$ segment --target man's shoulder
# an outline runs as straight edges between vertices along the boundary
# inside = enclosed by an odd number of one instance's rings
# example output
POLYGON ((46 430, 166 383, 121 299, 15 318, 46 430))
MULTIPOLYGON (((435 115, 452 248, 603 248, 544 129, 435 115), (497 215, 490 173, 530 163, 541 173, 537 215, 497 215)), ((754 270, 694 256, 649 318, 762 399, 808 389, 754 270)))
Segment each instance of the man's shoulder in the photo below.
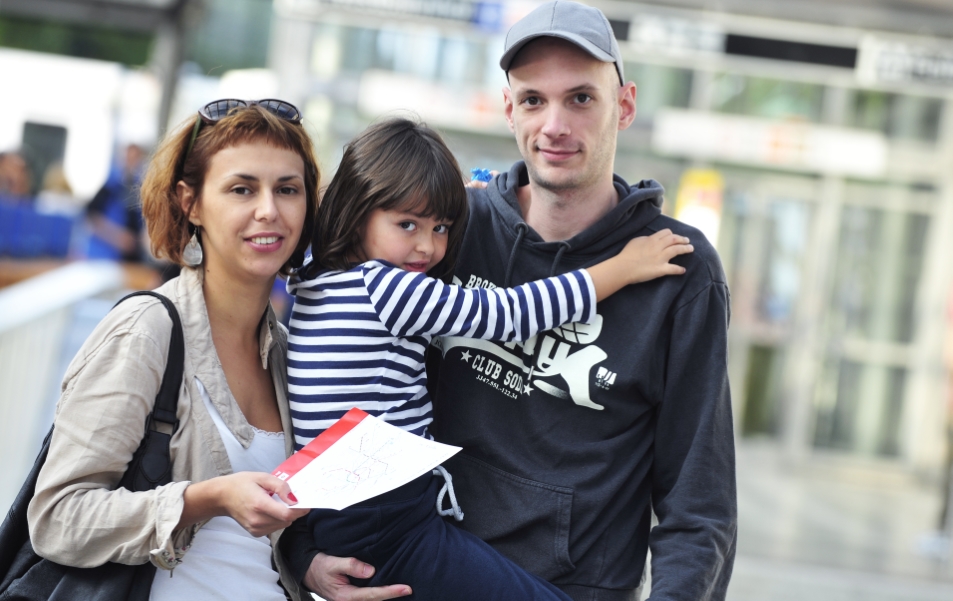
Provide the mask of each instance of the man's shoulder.
MULTIPOLYGON (((489 209, 490 201, 488 188, 467 188, 467 193, 471 215, 478 214, 483 214, 489 209)), ((490 182, 488 185, 494 185, 494 182, 490 182)))
POLYGON ((645 227, 652 233, 668 228, 674 233, 688 238, 694 249, 686 266, 688 270, 686 275, 688 279, 707 279, 711 282, 726 284, 726 278, 719 255, 713 244, 699 229, 666 215, 661 214, 645 227))

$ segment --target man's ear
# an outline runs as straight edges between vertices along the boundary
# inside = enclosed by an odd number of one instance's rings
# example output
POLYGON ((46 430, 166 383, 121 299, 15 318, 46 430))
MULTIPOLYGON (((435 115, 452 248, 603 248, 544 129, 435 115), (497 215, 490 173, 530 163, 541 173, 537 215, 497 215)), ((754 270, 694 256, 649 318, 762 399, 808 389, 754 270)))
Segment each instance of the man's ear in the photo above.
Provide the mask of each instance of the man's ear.
POLYGON ((201 223, 196 211, 194 210, 197 202, 194 190, 191 186, 180 180, 176 185, 176 194, 179 205, 183 212, 187 215, 189 222, 200 227, 201 223))
POLYGON ((620 108, 618 128, 620 131, 626 129, 634 122, 636 114, 636 101, 637 89, 635 84, 631 81, 619 88, 619 106, 620 108))
POLYGON ((503 87, 502 89, 504 100, 504 114, 509 128, 511 132, 515 133, 512 115, 514 107, 512 92, 508 87, 503 87))

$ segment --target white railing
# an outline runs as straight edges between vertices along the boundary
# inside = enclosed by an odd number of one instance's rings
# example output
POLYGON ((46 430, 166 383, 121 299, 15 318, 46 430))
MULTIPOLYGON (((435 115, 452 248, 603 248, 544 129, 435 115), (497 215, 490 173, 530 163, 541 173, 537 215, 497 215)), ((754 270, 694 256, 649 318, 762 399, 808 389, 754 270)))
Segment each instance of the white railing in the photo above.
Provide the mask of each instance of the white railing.
POLYGON ((38 451, 43 437, 50 426, 62 376, 69 361, 77 349, 77 308, 100 296, 112 295, 125 288, 123 270, 118 264, 104 261, 90 261, 70 264, 0 290, 0 456, 4 465, 0 472, 0 515, 4 515, 16 494, 38 451))

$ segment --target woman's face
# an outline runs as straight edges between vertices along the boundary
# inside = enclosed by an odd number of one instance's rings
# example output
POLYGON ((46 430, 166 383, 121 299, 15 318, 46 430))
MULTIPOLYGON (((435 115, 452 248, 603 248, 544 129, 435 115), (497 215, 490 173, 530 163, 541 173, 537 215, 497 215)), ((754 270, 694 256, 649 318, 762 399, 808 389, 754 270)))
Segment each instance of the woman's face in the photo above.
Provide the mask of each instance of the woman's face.
POLYGON ((273 278, 290 257, 298 244, 306 214, 307 198, 304 176, 304 160, 292 150, 272 146, 264 142, 249 142, 221 150, 212 157, 200 196, 191 213, 190 221, 202 228, 201 239, 207 273, 251 282, 273 278))

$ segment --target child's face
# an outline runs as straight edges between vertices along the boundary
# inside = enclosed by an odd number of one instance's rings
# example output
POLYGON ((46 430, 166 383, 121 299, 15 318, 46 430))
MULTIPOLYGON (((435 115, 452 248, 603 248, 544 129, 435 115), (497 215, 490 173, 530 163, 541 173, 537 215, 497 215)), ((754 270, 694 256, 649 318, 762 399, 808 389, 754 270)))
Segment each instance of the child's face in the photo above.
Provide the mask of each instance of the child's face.
POLYGON ((381 259, 408 271, 426 272, 442 260, 446 252, 451 222, 430 217, 425 217, 410 211, 375 209, 369 216, 364 232, 362 246, 363 260, 381 259))

